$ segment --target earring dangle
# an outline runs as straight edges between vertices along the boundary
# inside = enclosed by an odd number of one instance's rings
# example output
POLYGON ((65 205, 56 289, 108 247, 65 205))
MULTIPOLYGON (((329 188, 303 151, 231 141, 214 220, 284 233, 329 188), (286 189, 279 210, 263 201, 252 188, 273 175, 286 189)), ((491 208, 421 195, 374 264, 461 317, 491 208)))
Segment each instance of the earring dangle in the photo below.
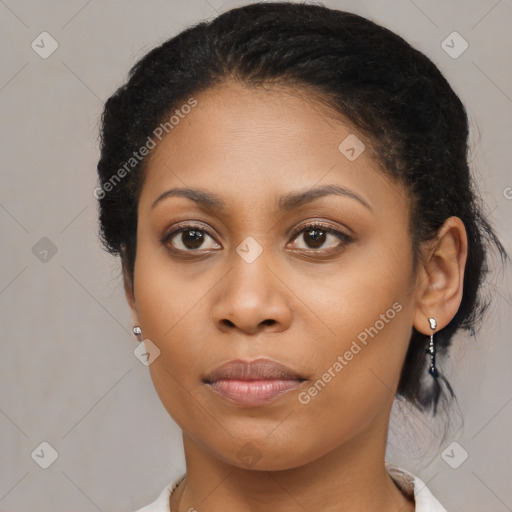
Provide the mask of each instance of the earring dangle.
POLYGON ((437 326, 437 322, 436 322, 435 318, 429 318, 429 323, 432 330, 430 337, 430 341, 429 346, 426 352, 430 354, 430 362, 429 373, 435 378, 439 376, 435 363, 436 349, 434 337, 434 332, 437 326))
MULTIPOLYGON (((133 333, 136 337, 140 337, 142 335, 142 331, 140 327, 138 326, 134 326, 133 329, 133 333)), ((140 341, 142 340, 137 340, 140 341)))

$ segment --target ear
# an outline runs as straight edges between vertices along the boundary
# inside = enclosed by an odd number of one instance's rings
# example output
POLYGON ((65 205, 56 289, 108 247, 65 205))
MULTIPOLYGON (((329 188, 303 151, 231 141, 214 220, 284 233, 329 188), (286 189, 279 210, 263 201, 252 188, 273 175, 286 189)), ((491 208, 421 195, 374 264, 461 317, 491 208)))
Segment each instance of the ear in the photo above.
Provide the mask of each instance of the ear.
POLYGON ((462 299, 464 274, 467 255, 467 234, 463 223, 459 217, 450 217, 442 225, 435 240, 425 249, 418 271, 418 279, 416 289, 416 310, 413 325, 419 332, 430 335, 431 331, 428 318, 432 317, 436 319, 438 331, 443 328, 453 319, 458 310, 462 299))
POLYGON ((122 269, 124 289, 126 299, 131 311, 133 325, 140 325, 138 315, 134 289, 134 284, 132 276, 128 267, 126 254, 126 250, 125 246, 121 246, 121 255, 122 269))

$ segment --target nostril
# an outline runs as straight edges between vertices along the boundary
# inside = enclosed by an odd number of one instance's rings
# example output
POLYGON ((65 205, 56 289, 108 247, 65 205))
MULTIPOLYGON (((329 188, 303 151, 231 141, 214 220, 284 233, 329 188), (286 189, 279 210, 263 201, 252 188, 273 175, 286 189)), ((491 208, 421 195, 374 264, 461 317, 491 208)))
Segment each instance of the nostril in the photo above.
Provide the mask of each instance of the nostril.
MULTIPOLYGON (((261 322, 262 325, 273 325, 277 322, 276 321, 272 319, 268 319, 261 322)), ((233 322, 227 319, 223 319, 222 322, 225 325, 229 327, 234 327, 235 325, 233 322)))

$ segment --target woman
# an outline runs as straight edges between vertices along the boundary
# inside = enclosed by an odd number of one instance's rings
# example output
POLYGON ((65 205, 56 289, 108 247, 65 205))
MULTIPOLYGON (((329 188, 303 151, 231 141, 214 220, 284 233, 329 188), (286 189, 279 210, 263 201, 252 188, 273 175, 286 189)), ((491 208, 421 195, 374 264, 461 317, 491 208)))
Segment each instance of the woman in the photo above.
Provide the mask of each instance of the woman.
POLYGON ((187 472, 164 489, 156 501, 139 512, 349 510, 434 512, 445 510, 420 479, 384 460, 392 401, 398 396, 427 414, 446 408, 454 394, 438 368, 457 329, 472 328, 481 309, 478 294, 490 245, 505 251, 480 211, 467 164, 468 123, 464 106, 434 64, 397 35, 357 15, 320 6, 284 3, 257 3, 226 12, 212 21, 193 26, 148 53, 132 69, 129 80, 105 103, 98 191, 102 240, 109 251, 121 256, 126 295, 155 388, 165 408, 182 429, 187 472))

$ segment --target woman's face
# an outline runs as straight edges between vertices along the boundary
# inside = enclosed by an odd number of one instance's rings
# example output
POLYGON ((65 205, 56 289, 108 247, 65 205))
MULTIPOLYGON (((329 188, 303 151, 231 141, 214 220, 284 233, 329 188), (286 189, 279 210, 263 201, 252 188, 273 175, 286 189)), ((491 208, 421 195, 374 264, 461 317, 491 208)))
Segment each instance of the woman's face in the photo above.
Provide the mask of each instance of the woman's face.
POLYGON ((160 354, 149 367, 159 398, 189 440, 208 453, 233 465, 270 470, 296 467, 373 433, 383 436, 408 345, 417 306, 414 293, 417 285, 408 230, 409 207, 404 190, 382 173, 355 137, 366 145, 365 139, 319 104, 282 88, 250 89, 231 83, 195 96, 197 103, 149 154, 146 179, 140 195, 134 286, 133 315, 145 338, 158 347, 160 354), (212 373, 218 366, 232 360, 248 362, 262 358, 287 366, 289 376, 264 363, 251 369, 257 373, 212 373), (188 197, 172 189, 186 189, 197 191, 188 197))

